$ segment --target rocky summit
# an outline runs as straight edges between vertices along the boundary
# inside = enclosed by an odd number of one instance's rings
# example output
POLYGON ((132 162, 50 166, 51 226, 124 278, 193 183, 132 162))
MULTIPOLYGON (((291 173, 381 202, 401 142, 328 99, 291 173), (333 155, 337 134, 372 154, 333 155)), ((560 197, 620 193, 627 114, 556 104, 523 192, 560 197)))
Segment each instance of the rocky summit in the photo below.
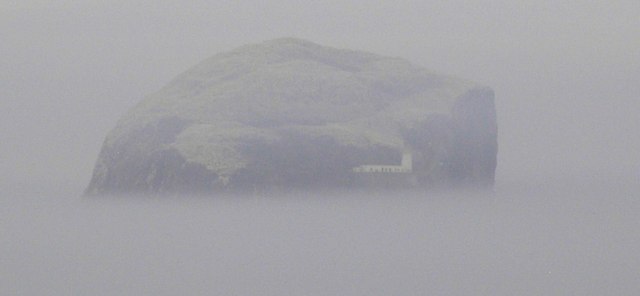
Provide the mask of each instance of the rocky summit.
POLYGON ((250 45, 213 56, 180 75, 159 91, 148 96, 121 118, 115 128, 107 135, 95 166, 86 195, 123 194, 168 194, 177 193, 212 194, 224 192, 338 188, 446 188, 459 187, 492 188, 494 181, 497 151, 497 127, 493 90, 470 82, 434 73, 402 59, 381 56, 371 53, 327 47, 303 40, 288 38, 250 45))

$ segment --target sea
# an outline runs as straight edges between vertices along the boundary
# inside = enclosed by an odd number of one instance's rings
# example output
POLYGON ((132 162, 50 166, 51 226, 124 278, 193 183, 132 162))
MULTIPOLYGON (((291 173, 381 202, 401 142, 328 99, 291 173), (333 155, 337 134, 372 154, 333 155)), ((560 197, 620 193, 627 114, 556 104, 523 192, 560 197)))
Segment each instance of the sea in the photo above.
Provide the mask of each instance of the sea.
POLYGON ((491 193, 457 192, 300 192, 276 195, 224 196, 205 197, 183 196, 148 197, 132 196, 89 198, 63 192, 19 193, 3 192, 0 201, 0 295, 640 295, 640 186, 638 180, 550 180, 540 183, 515 182, 498 184, 491 193))

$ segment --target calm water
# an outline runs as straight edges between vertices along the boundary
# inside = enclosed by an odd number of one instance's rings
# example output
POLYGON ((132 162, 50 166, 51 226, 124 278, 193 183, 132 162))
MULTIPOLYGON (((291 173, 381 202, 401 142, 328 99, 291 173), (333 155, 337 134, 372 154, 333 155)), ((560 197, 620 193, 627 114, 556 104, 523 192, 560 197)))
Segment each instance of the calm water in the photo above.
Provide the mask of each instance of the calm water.
POLYGON ((500 186, 492 197, 463 194, 420 196, 408 194, 363 195, 297 195, 275 197, 146 199, 85 200, 69 195, 2 195, 0 210, 0 295, 426 295, 638 295, 640 288, 640 187, 630 182, 552 182, 543 186, 500 186))

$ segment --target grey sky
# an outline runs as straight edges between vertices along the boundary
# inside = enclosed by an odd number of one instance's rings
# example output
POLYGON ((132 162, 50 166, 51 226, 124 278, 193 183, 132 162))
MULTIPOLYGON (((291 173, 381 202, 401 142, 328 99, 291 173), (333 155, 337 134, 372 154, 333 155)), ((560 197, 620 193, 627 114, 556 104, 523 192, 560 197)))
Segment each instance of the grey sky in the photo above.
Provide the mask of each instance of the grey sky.
POLYGON ((229 1, 3 1, 0 5, 0 108, 0 186, 6 188, 80 193, 87 183, 104 136, 127 109, 183 71, 211 55, 245 44, 286 36, 301 37, 324 45, 362 50, 405 58, 435 71, 470 79, 495 88, 497 96, 500 134, 498 182, 522 182, 540 176, 583 177, 595 172, 628 177, 640 170, 640 102, 640 1, 229 1))

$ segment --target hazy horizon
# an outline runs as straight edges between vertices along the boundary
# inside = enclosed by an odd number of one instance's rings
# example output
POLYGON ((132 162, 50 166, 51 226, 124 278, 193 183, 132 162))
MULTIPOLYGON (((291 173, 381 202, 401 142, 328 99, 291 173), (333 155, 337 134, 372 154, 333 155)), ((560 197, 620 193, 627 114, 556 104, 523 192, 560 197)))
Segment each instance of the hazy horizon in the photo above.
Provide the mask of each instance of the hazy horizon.
POLYGON ((287 0, 267 2, 249 1, 69 1, 28 0, 0 3, 0 171, 0 240, 0 286, 13 291, 108 294, 113 283, 115 294, 179 291, 165 285, 183 283, 195 293, 209 287, 205 274, 216 274, 219 292, 286 293, 286 275, 299 280, 294 291, 361 294, 368 290, 350 288, 350 282, 378 288, 377 294, 424 291, 469 293, 484 282, 492 283, 478 294, 540 294, 562 291, 637 293, 640 288, 634 277, 639 270, 637 200, 640 184, 640 1, 589 2, 579 1, 328 1, 303 3, 287 0), (491 87, 496 93, 499 145, 495 200, 457 201, 441 205, 428 200, 393 198, 368 204, 365 199, 319 203, 280 201, 159 203, 88 203, 80 197, 88 183, 103 140, 123 114, 146 96, 157 91, 175 77, 208 57, 245 45, 283 37, 301 38, 323 45, 403 58, 438 73, 455 76, 491 87), (273 286, 245 284, 263 277, 275 280, 273 286), (441 285, 420 284, 420 277, 433 276, 441 285), (181 266, 174 273, 162 273, 175 264, 181 266), (306 258, 300 247, 317 253, 306 258), (164 288, 144 290, 143 285, 156 285, 164 288), (393 273, 387 288, 381 280, 393 273), (514 280, 509 286, 499 286, 506 278, 514 280), (165 258, 184 258, 182 265, 165 258), (305 262, 316 269, 305 273, 305 262), (290 258, 292 268, 280 261, 290 258), (260 241, 271 244, 259 249, 260 241), (333 248, 346 247, 346 254, 333 248))

